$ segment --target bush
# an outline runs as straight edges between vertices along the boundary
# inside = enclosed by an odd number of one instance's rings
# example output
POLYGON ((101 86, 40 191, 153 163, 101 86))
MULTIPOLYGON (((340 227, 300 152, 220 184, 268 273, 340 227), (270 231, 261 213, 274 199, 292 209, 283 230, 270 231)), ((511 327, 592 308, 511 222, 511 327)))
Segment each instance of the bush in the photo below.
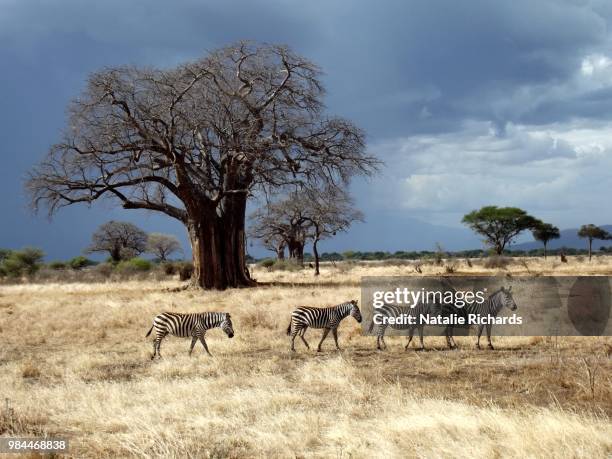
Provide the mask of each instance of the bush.
POLYGON ((93 268, 92 272, 94 273, 95 277, 98 277, 107 278, 112 274, 114 267, 111 263, 100 263, 93 268))
POLYGON ((276 260, 272 259, 273 258, 269 258, 261 261, 259 263, 260 266, 269 270, 274 266, 276 260))
POLYGON ((140 258, 133 258, 128 260, 122 261, 117 264, 115 268, 118 273, 126 274, 149 271, 152 267, 152 263, 148 260, 140 258))
POLYGON ((48 267, 53 270, 62 270, 66 268, 67 266, 65 262, 59 261, 54 261, 50 263, 49 263, 48 267))
POLYGON ((164 274, 169 276, 174 275, 179 271, 179 267, 174 263, 170 262, 162 262, 160 265, 161 268, 164 273, 164 274))
POLYGON ((86 267, 94 265, 96 263, 83 256, 77 256, 68 261, 68 265, 73 269, 77 270, 86 267))
POLYGON ((275 271, 298 271, 303 269, 303 266, 293 260, 276 260, 273 264, 269 269, 275 271))
POLYGON ((194 269, 193 264, 190 262, 182 262, 179 268, 179 277, 181 281, 186 281, 190 279, 192 277, 194 269))
POLYGON ((4 275, 17 278, 26 275, 33 275, 40 269, 42 260, 44 256, 44 252, 39 249, 31 247, 27 247, 17 251, 8 251, 2 255, 4 256, 0 264, 0 270, 4 275))
POLYGON ((487 258, 483 266, 488 269, 506 269, 510 263, 510 259, 507 257, 494 255, 487 258))

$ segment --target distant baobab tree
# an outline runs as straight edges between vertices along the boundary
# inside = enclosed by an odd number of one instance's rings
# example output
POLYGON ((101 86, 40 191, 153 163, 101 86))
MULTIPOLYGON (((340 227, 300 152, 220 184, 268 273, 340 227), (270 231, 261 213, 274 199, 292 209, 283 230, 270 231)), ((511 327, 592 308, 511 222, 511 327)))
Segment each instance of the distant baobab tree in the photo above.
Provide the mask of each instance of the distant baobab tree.
POLYGON ((254 212, 251 217, 253 222, 250 233, 255 238, 262 240, 267 247, 272 240, 277 241, 276 246, 280 246, 282 240, 289 249, 289 256, 301 264, 303 260, 304 247, 307 241, 311 240, 313 244, 313 253, 315 260, 315 275, 319 274, 319 258, 318 245, 319 241, 333 236, 342 231, 346 231, 354 221, 363 221, 363 216, 361 212, 353 208, 354 204, 347 192, 336 187, 329 187, 319 190, 301 190, 293 192, 283 199, 269 204, 265 207, 254 212))
POLYGON ((110 258, 113 262, 117 262, 134 257, 144 252, 147 246, 147 233, 142 230, 135 225, 129 222, 109 221, 98 228, 92 235, 92 244, 84 251, 87 253, 93 253, 100 252, 109 254, 110 258))
POLYGON ((363 221, 363 214, 358 210, 354 209, 354 205, 353 201, 346 191, 335 188, 329 188, 323 190, 311 191, 306 195, 308 205, 306 216, 311 224, 311 231, 313 243, 313 254, 315 258, 315 275, 319 275, 319 266, 320 262, 318 248, 318 241, 329 238, 340 232, 346 231, 355 221, 363 221))
POLYGON ((285 246, 288 250, 288 258, 299 264, 303 264, 304 250, 309 234, 310 221, 306 217, 305 213, 306 207, 306 201, 299 193, 293 192, 283 199, 271 202, 252 213, 250 217, 252 223, 249 230, 250 237, 261 241, 265 247, 276 252, 278 260, 283 258, 285 246))
POLYGON ((593 224, 588 224, 581 226, 577 234, 581 238, 585 238, 588 240, 589 262, 592 258, 592 243, 594 239, 601 240, 606 240, 612 238, 612 236, 605 230, 593 224))
POLYGON ((544 258, 547 259, 547 245, 550 240, 556 239, 560 238, 560 234, 559 229, 551 224, 547 223, 541 223, 531 230, 533 236, 535 240, 542 242, 544 247, 544 258))
POLYGON ((143 209, 164 213, 186 225, 192 247, 195 285, 207 288, 222 288, 255 285, 246 268, 245 237, 245 215, 248 197, 261 192, 272 193, 285 186, 322 186, 347 183, 355 174, 370 174, 376 170, 379 161, 365 153, 364 133, 351 122, 324 113, 324 91, 320 79, 321 72, 316 65, 283 46, 243 42, 213 51, 201 59, 165 69, 128 66, 100 70, 91 76, 82 95, 70 104, 68 125, 60 142, 53 146, 44 160, 31 171, 27 185, 35 210, 44 205, 52 215, 61 207, 77 203, 88 203, 110 197, 127 209, 143 209))
POLYGON ((183 251, 182 250, 180 243, 176 237, 172 235, 159 233, 152 233, 148 235, 146 252, 147 252, 153 255, 161 262, 165 262, 172 254, 183 251))
POLYGON ((541 222, 520 208, 510 207, 485 206, 479 210, 475 210, 467 214, 463 217, 462 222, 468 226, 477 233, 485 237, 485 242, 491 246, 497 255, 501 255, 508 244, 510 244, 517 235, 524 231, 536 228, 541 222))

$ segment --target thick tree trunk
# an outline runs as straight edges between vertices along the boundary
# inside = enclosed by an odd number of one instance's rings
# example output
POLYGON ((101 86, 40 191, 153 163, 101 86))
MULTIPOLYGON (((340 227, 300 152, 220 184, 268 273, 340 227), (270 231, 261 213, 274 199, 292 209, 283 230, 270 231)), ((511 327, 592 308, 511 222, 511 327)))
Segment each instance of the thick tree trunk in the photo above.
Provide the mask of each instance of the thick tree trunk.
POLYGON ((304 253, 304 243, 300 240, 293 240, 288 243, 289 254, 289 258, 296 261, 298 264, 303 265, 304 253))
POLYGON ((249 276, 246 265, 244 217, 246 203, 246 199, 233 199, 225 206, 223 216, 218 216, 214 209, 191 218, 188 223, 188 227, 192 249, 194 270, 192 280, 193 285, 207 289, 225 289, 229 287, 240 287, 255 286, 256 284, 249 276))
POLYGON ((277 246, 275 251, 276 253, 277 260, 284 260, 285 258, 285 245, 284 243, 277 246))
POLYGON ((315 276, 317 276, 320 274, 319 265, 319 256, 317 244, 319 239, 315 238, 313 242, 313 252, 315 260, 315 276))

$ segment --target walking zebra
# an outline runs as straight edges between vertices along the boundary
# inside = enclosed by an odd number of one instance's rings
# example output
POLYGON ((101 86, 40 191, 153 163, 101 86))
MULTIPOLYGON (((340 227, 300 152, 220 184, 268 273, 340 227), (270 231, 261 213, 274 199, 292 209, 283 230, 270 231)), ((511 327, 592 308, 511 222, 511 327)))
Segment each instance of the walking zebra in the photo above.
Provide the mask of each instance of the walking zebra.
POLYGON ((377 349, 380 350, 386 349, 386 344, 384 340, 384 335, 387 327, 398 330, 409 330, 408 340, 404 350, 407 350, 413 338, 414 330, 418 328, 421 347, 420 350, 424 350, 423 331, 424 325, 422 322, 422 316, 429 316, 434 308, 429 304, 420 302, 415 307, 386 304, 381 307, 373 309, 375 317, 373 317, 369 327, 368 333, 371 333, 375 325, 377 325, 377 349), (414 323, 400 323, 389 324, 385 317, 388 318, 414 317, 414 323), (380 323, 376 324, 373 319, 377 316, 380 323))
MULTIPOLYGON (((472 314, 479 318, 484 317, 488 317, 495 318, 504 306, 510 310, 515 311, 517 307, 512 295, 511 286, 506 289, 502 286, 501 288, 487 297, 484 302, 480 303, 474 302, 468 304, 462 308, 455 307, 453 312, 461 314, 467 318, 472 314)), ((494 350, 491 340, 491 334, 492 324, 488 320, 486 324, 479 324, 478 329, 477 348, 480 349, 480 339, 484 328, 486 327, 487 333, 488 347, 494 350)), ((453 331, 453 327, 446 327, 451 330, 449 334, 454 345, 454 339, 452 339, 453 331)))
POLYGON ((190 356, 198 339, 200 340, 206 352, 211 356, 205 338, 205 334, 207 330, 219 327, 226 333, 229 338, 233 338, 234 332, 231 318, 229 313, 211 312, 183 314, 183 313, 164 312, 158 315, 154 318, 152 326, 145 337, 148 337, 155 328, 155 339, 153 344, 154 352, 151 358, 153 360, 157 354, 161 359, 160 348, 161 342, 166 335, 170 334, 179 337, 192 337, 189 353, 190 356))
POLYGON ((339 351, 337 329, 341 321, 348 316, 353 316, 361 324, 362 318, 357 299, 331 307, 326 308, 304 307, 306 306, 299 307, 292 312, 291 320, 287 329, 287 335, 291 335, 291 350, 295 352, 295 338, 298 334, 308 349, 311 349, 308 343, 305 339, 304 335, 308 327, 320 329, 324 329, 322 337, 316 350, 320 353, 322 344, 331 329, 336 346, 339 351))

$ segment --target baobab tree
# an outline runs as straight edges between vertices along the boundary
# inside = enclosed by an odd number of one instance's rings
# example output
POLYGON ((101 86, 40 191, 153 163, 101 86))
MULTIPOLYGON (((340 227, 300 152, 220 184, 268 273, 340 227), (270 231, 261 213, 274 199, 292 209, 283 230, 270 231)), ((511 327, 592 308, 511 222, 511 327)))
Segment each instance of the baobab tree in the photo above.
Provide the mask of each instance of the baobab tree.
POLYGON ((123 260, 132 258, 144 252, 147 246, 147 233, 142 230, 135 225, 129 222, 109 221, 98 228, 92 235, 92 243, 85 251, 85 253, 93 253, 100 252, 109 254, 111 260, 116 263, 123 260))
POLYGON ((306 206, 305 200, 298 192, 292 192, 285 198, 268 204, 252 213, 250 217, 252 224, 249 231, 250 237, 260 240, 266 248, 275 251, 279 260, 286 246, 289 258, 299 264, 303 264, 304 248, 308 238, 311 224, 304 213, 306 206))
POLYGON ((319 275, 319 266, 320 262, 318 248, 318 243, 321 239, 325 239, 334 236, 337 232, 346 231, 354 221, 363 221, 363 214, 354 208, 354 204, 351 198, 346 191, 333 187, 329 187, 325 189, 308 192, 305 197, 306 208, 304 212, 304 217, 311 223, 311 235, 313 242, 313 254, 315 258, 315 275, 319 275))
POLYGON ((68 126, 60 142, 53 146, 44 160, 31 171, 27 186, 35 210, 44 205, 52 215, 61 207, 78 203, 91 203, 109 196, 126 209, 142 209, 164 213, 186 225, 192 248, 194 267, 193 283, 206 288, 222 288, 254 285, 245 265, 245 215, 248 197, 261 192, 270 193, 286 185, 320 186, 329 183, 347 183, 353 175, 373 173, 378 161, 365 153, 364 133, 349 121, 324 114, 324 93, 318 66, 283 46, 250 44, 243 42, 214 51, 201 59, 168 69, 121 67, 102 70, 91 76, 82 95, 70 104, 68 126))
POLYGON ((148 235, 146 252, 154 255, 160 262, 164 262, 168 260, 168 257, 175 253, 183 251, 182 250, 180 243, 176 237, 172 235, 160 233, 152 233, 148 235))
POLYGON ((304 189, 292 192, 283 199, 269 204, 265 207, 256 211, 252 216, 253 225, 251 229, 252 236, 263 241, 264 245, 274 238, 281 240, 290 248, 289 255, 299 263, 303 263, 303 253, 306 242, 311 239, 313 246, 313 252, 315 259, 315 275, 319 274, 319 258, 318 245, 319 241, 333 236, 338 232, 347 230, 353 222, 364 220, 360 211, 354 209, 352 200, 346 191, 336 187, 331 186, 321 189, 304 189))

